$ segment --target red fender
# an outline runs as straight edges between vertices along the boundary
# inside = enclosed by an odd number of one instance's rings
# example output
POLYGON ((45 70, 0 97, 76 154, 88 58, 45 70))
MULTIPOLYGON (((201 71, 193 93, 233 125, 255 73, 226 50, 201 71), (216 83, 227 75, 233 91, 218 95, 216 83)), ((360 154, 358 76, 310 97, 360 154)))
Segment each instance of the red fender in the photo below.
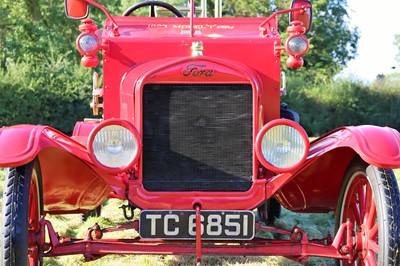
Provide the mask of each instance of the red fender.
POLYGON ((23 165, 33 160, 43 148, 51 146, 61 148, 75 155, 90 164, 90 160, 85 147, 74 141, 62 133, 50 127, 38 125, 18 125, 16 126, 0 128, 0 167, 2 168, 23 165))
POLYGON ((113 191, 121 197, 125 197, 125 185, 122 178, 116 177, 97 169, 91 161, 86 147, 82 145, 73 139, 50 127, 38 125, 18 125, 10 127, 4 127, 0 129, 0 167, 2 168, 19 166, 28 163, 38 157, 41 166, 45 211, 52 213, 60 213, 82 211, 95 208, 113 191))
POLYGON ((276 192, 275 197, 288 209, 299 212, 326 212, 334 210, 336 207, 340 187, 346 169, 353 158, 358 155, 366 162, 375 166, 382 168, 400 168, 400 134, 396 130, 386 127, 381 127, 366 125, 362 126, 346 127, 341 127, 322 136, 311 143, 310 152, 304 165, 285 180, 279 181, 284 185, 274 189, 269 193, 276 192))
POLYGON ((367 125, 361 126, 341 127, 322 136, 311 144, 309 159, 336 148, 341 147, 348 147, 352 149, 366 162, 375 166, 383 168, 400 168, 400 134, 397 130, 387 127, 382 127, 367 125))

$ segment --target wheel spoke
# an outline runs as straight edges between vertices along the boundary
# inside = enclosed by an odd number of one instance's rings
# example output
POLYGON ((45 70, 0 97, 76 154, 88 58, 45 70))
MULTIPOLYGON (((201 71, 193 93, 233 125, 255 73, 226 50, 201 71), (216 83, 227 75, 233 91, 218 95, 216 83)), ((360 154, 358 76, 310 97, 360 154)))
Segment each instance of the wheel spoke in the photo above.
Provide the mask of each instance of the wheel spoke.
MULTIPOLYGON (((364 217, 366 208, 366 201, 365 190, 365 186, 361 184, 358 186, 358 190, 359 206, 360 216, 363 217, 364 217)), ((360 221, 359 226, 361 223, 363 221, 360 221)))
POLYGON ((28 255, 28 264, 29 266, 38 265, 38 261, 39 257, 38 256, 38 252, 37 247, 31 247, 30 250, 31 250, 31 254, 28 255))
POLYGON ((372 191, 370 186, 367 186, 367 206, 368 210, 366 216, 367 214, 366 221, 366 225, 368 229, 371 229, 375 223, 376 217, 376 206, 375 201, 373 196, 372 191))
MULTIPOLYGON (((336 231, 347 220, 353 221, 354 225, 351 232, 355 235, 354 250, 354 265, 373 266, 390 264, 390 262, 397 258, 397 246, 399 239, 399 235, 396 227, 392 225, 398 221, 399 217, 398 213, 393 211, 398 209, 400 205, 399 190, 392 172, 393 171, 372 166, 360 161, 355 161, 348 169, 339 194, 338 210, 341 211, 337 214, 336 221, 336 231), (390 204, 387 202, 390 197, 390 204), (383 234, 382 230, 387 233, 383 234), (384 185, 384 189, 380 188, 384 185)), ((342 265, 348 265, 346 260, 342 260, 342 265)), ((346 240, 342 240, 344 245, 346 240)))
POLYGON ((356 198, 352 198, 351 203, 350 201, 351 209, 353 214, 357 225, 360 225, 362 222, 360 211, 360 208, 356 201, 356 198))
POLYGON ((39 199, 37 183, 37 176, 35 170, 33 170, 32 174, 30 187, 29 192, 29 199, 28 206, 29 204, 28 217, 28 250, 29 248, 28 259, 29 265, 37 265, 39 257, 36 234, 40 227, 39 222, 40 213, 39 206, 39 199))
POLYGON ((376 253, 376 255, 379 251, 379 247, 377 243, 373 240, 368 240, 368 247, 369 251, 372 251, 376 253))
POLYGON ((364 259, 364 265, 367 266, 373 266, 377 265, 376 257, 375 256, 376 254, 370 250, 367 253, 365 258, 364 259))
POLYGON ((37 194, 35 193, 36 187, 34 183, 31 184, 29 199, 29 209, 28 224, 31 230, 37 230, 38 228, 38 223, 39 217, 37 205, 38 197, 37 199, 37 194))
POLYGON ((377 239, 378 229, 378 224, 376 224, 378 223, 374 224, 372 228, 370 230, 369 234, 369 238, 370 240, 374 240, 377 239))

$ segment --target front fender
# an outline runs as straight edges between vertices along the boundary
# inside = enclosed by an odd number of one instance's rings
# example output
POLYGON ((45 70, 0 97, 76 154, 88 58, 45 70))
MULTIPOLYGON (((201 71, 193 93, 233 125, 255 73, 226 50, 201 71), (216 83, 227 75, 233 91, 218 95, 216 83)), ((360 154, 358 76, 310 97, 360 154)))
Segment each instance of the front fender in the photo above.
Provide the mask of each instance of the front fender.
POLYGON ((122 178, 112 175, 97 168, 91 160, 86 147, 82 145, 73 139, 50 127, 38 125, 19 125, 10 127, 4 127, 0 129, 0 168, 15 167, 26 164, 38 157, 42 175, 44 206, 45 212, 56 213, 81 212, 92 209, 96 207, 109 196, 112 191, 118 194, 120 198, 125 198, 125 184, 122 178))
MULTIPOLYGON (((287 179, 282 182, 283 186, 275 189, 276 193, 275 196, 287 209, 300 212, 328 212, 334 210, 337 204, 340 187, 347 168, 352 159, 356 156, 360 157, 366 162, 372 165, 382 168, 400 168, 400 134, 396 130, 386 127, 381 127, 365 125, 364 126, 342 127, 328 133, 322 136, 311 143, 309 155, 305 163, 294 173, 289 175, 287 179)), ((275 192, 271 189, 271 193, 275 192)))
POLYGON ((74 154, 86 162, 90 162, 90 160, 85 147, 58 131, 50 127, 38 125, 18 125, 16 126, 0 128, 0 168, 21 166, 33 160, 43 148, 51 146, 54 147, 58 147, 67 151, 70 153, 74 154))
POLYGON ((311 144, 309 159, 328 152, 331 150, 341 147, 348 147, 352 149, 366 162, 375 166, 383 168, 400 168, 400 134, 397 130, 387 127, 382 127, 367 125, 362 126, 342 127, 337 129, 322 136, 311 144))

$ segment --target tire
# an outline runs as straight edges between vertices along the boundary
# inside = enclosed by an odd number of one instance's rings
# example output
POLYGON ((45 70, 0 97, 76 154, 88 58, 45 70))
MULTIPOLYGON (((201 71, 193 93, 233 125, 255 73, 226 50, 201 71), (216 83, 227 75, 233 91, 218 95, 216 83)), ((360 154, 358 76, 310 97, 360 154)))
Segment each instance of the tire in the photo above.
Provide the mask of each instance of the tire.
POLYGON ((36 265, 41 265, 42 263, 35 235, 40 229, 40 222, 43 212, 42 188, 40 167, 38 160, 34 161, 23 166, 9 169, 5 181, 3 196, 2 215, 1 253, 1 261, 3 266, 36 265))
POLYGON ((348 168, 342 183, 339 195, 338 205, 336 210, 335 229, 335 233, 339 228, 339 226, 349 220, 353 223, 354 227, 353 237, 354 241, 354 254, 355 259, 353 261, 343 260, 337 260, 336 265, 374 265, 387 266, 391 265, 396 266, 400 264, 399 251, 400 200, 398 186, 392 170, 379 168, 369 165, 359 159, 352 162, 348 168))

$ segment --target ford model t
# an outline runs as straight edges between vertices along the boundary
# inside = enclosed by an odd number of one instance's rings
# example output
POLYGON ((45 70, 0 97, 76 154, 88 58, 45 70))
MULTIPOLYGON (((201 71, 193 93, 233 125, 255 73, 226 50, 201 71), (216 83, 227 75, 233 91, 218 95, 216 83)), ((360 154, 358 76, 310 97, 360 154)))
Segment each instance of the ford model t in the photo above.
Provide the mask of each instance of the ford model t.
POLYGON ((41 125, 19 125, 0 128, 0 167, 9 168, 4 187, 1 249, 3 265, 38 265, 47 257, 82 253, 87 261, 109 254, 194 254, 199 265, 203 255, 279 255, 304 263, 311 256, 334 258, 340 264, 375 265, 399 265, 399 229, 400 201, 398 187, 392 169, 400 167, 400 134, 395 129, 367 125, 337 128, 310 143, 305 131, 300 125, 296 112, 281 107, 280 96, 285 93, 285 78, 280 68, 281 55, 287 54, 287 68, 300 68, 309 45, 305 34, 311 26, 312 9, 310 1, 294 0, 289 9, 276 12, 267 18, 222 18, 217 0, 216 17, 206 18, 206 1, 202 1, 202 10, 191 1, 186 11, 161 1, 146 1, 133 5, 120 16, 112 16, 104 6, 92 0, 65 0, 65 10, 68 17, 82 20, 76 46, 82 56, 81 65, 90 68, 102 65, 102 87, 98 86, 98 75, 94 75, 92 109, 102 119, 88 119, 76 123, 72 136, 68 136, 50 127, 41 125), (72 239, 58 234, 48 218, 49 214, 85 213, 98 208, 108 197, 127 201, 124 207, 126 222, 112 228, 90 227, 84 239, 72 239), (320 239, 308 239, 306 231, 297 226, 290 230, 274 227, 272 220, 280 205, 291 211, 305 213, 336 213, 334 234, 320 239), (101 30, 88 16, 89 5, 102 9, 107 18, 101 30), (289 12, 288 38, 283 42, 278 32, 278 16, 289 12), (107 238, 107 232, 128 229, 137 230, 137 236, 130 239, 107 238), (141 8, 150 9, 150 16, 130 16, 141 8), (288 236, 281 238, 266 238, 262 231, 288 236), (133 209, 140 210, 138 217, 129 217, 133 209), (161 12, 171 12, 173 16, 156 16, 161 12))

